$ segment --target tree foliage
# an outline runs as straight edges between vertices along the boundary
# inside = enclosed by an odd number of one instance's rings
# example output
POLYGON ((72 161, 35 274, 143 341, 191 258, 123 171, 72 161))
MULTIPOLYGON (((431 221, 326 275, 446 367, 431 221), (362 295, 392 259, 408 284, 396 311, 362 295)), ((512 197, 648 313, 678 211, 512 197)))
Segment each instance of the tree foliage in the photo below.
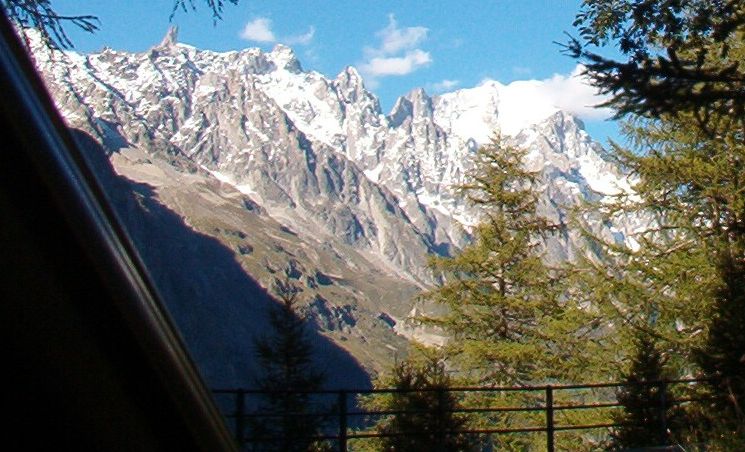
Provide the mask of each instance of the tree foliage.
POLYGON ((73 46, 72 42, 65 31, 65 26, 69 24, 78 27, 84 31, 92 33, 98 30, 98 18, 93 15, 61 15, 53 8, 50 0, 0 0, 0 4, 9 20, 20 28, 34 28, 38 30, 44 43, 55 48, 69 48, 73 46))
POLYGON ((743 431, 742 407, 745 390, 742 377, 745 373, 745 294, 743 264, 745 257, 745 190, 745 147, 740 129, 731 126, 739 120, 712 114, 705 130, 690 112, 651 120, 641 120, 627 126, 627 133, 635 147, 628 150, 615 145, 613 156, 628 169, 636 181, 632 192, 619 195, 616 201, 595 206, 606 218, 621 222, 626 218, 645 218, 649 226, 639 228, 622 243, 603 243, 603 262, 589 263, 595 274, 593 289, 587 296, 595 305, 602 306, 608 318, 614 319, 619 331, 630 326, 630 331, 617 333, 628 336, 641 332, 654 338, 670 355, 672 368, 683 374, 702 374, 711 379, 711 393, 718 401, 706 411, 712 416, 709 424, 716 429, 729 428, 729 434, 743 431))
POLYGON ((615 258, 612 266, 594 266, 616 291, 607 291, 607 306, 614 306, 624 324, 640 325, 629 320, 639 312, 665 319, 647 333, 682 345, 689 373, 698 366, 712 382, 712 393, 719 401, 712 407, 714 430, 744 433, 742 406, 745 395, 745 324, 742 317, 745 307, 745 188, 745 4, 737 0, 586 0, 577 20, 583 42, 574 39, 568 46, 571 54, 586 62, 589 75, 600 91, 613 95, 606 104, 618 109, 619 115, 632 114, 627 130, 633 146, 630 151, 615 145, 612 155, 630 171, 635 182, 632 193, 622 194, 617 202, 604 207, 607 218, 635 213, 651 220, 651 227, 638 231, 623 244, 606 244, 605 250, 615 258), (618 61, 602 57, 589 47, 614 45, 627 60, 618 61))
POLYGON ((726 218, 734 218, 740 184, 745 182, 744 176, 736 154, 741 148, 728 146, 731 137, 713 140, 698 125, 694 117, 682 115, 662 120, 641 120, 626 125, 625 131, 632 144, 631 150, 614 145, 612 157, 627 170, 633 183, 633 191, 619 193, 613 202, 598 203, 588 206, 591 213, 618 224, 637 222, 634 230, 619 243, 599 239, 602 261, 585 263, 594 270, 593 290, 586 295, 595 305, 604 307, 606 316, 620 320, 619 324, 656 336, 661 345, 676 352, 682 367, 691 362, 696 351, 704 345, 714 307, 713 300, 722 283, 717 267, 721 254, 731 247, 727 243, 732 237, 720 233, 732 229, 734 225, 726 226, 718 232, 715 226, 726 218))
POLYGON ((572 38, 566 46, 568 53, 585 64, 586 72, 603 93, 612 95, 607 104, 617 109, 619 116, 630 113, 651 117, 678 112, 682 110, 695 112, 705 119, 712 113, 741 116, 745 113, 745 68, 741 59, 731 53, 733 42, 741 42, 745 34, 745 4, 739 0, 585 0, 575 22, 580 38, 572 38), (615 59, 601 55, 597 48, 613 45, 623 58, 615 59))
MULTIPOLYGON (((99 27, 99 20, 95 15, 87 14, 64 15, 57 12, 52 5, 52 0, 0 0, 0 6, 10 21, 20 28, 33 28, 39 31, 41 38, 45 45, 57 49, 68 49, 74 47, 73 43, 65 31, 66 25, 71 25, 90 33, 97 31, 99 27)), ((239 0, 203 0, 213 17, 215 23, 221 19, 226 3, 237 4, 239 0)), ((172 21, 177 11, 181 10, 185 12, 189 10, 196 11, 197 6, 194 0, 174 0, 173 7, 170 17, 172 21)))
POLYGON ((718 396, 712 406, 716 421, 727 435, 740 437, 740 447, 745 446, 745 263, 741 256, 738 260, 732 259, 719 264, 724 281, 722 286, 716 294, 714 314, 711 324, 707 343, 697 356, 697 360, 707 376, 711 378, 713 393, 718 396))
MULTIPOLYGON (((216 24, 217 20, 221 20, 225 5, 229 3, 237 6, 239 0, 203 0, 209 10, 211 11, 213 20, 216 24)), ((186 13, 190 9, 195 12, 197 8, 194 0, 174 0, 173 9, 170 18, 171 20, 179 9, 186 13)))
POLYGON ((253 436, 266 439, 255 442, 254 450, 289 451, 300 451, 313 450, 317 443, 310 438, 318 433, 323 424, 323 419, 309 413, 324 410, 313 402, 310 392, 321 390, 326 377, 323 372, 318 371, 313 362, 313 347, 307 335, 305 320, 297 313, 296 304, 298 299, 299 289, 287 280, 278 280, 275 284, 280 303, 269 310, 269 334, 256 339, 254 343, 256 359, 261 373, 255 381, 256 388, 265 391, 258 411, 266 414, 271 413, 275 415, 253 423, 253 436))
POLYGON ((558 269, 549 268, 543 260, 542 250, 545 238, 561 228, 538 213, 538 174, 524 168, 526 151, 509 145, 497 136, 490 144, 479 149, 475 157, 474 170, 468 182, 461 187, 468 200, 479 209, 482 221, 473 229, 474 241, 454 257, 438 259, 432 265, 443 274, 445 281, 442 286, 424 295, 427 299, 447 306, 447 314, 429 321, 443 327, 452 337, 447 349, 461 370, 469 375, 478 383, 511 385, 538 381, 564 373, 574 350, 568 344, 578 339, 577 330, 584 321, 580 311, 571 308, 571 300, 562 299, 558 269))
POLYGON ((625 386, 620 389, 617 395, 618 402, 623 406, 623 411, 615 416, 615 422, 622 424, 613 434, 613 448, 622 450, 626 449, 668 445, 679 428, 681 419, 679 410, 668 403, 672 400, 672 395, 663 381, 670 379, 674 376, 665 369, 665 359, 655 344, 651 336, 642 333, 637 335, 635 343, 636 350, 629 369, 624 379, 625 386))
POLYGON ((392 389, 390 393, 378 394, 366 401, 367 408, 379 411, 388 411, 393 410, 398 413, 382 419, 375 426, 376 431, 382 435, 375 450, 392 451, 412 451, 416 450, 437 451, 465 451, 474 450, 476 444, 470 436, 457 432, 467 427, 467 417, 454 412, 460 405, 455 395, 447 390, 452 387, 452 381, 447 373, 443 362, 433 355, 421 360, 410 359, 396 364, 391 373, 380 378, 375 386, 384 389, 392 389))

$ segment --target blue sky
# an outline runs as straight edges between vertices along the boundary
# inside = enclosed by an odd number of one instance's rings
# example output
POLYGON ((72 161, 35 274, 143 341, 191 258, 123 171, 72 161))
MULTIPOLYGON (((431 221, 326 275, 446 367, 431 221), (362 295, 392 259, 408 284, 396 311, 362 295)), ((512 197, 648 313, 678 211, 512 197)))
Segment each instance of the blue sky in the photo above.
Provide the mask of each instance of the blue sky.
MULTIPOLYGON (((547 81, 550 88, 562 94, 563 108, 574 110, 585 122, 590 133, 603 143, 607 136, 617 137, 616 124, 603 120, 609 112, 594 111, 586 107, 595 102, 592 91, 575 77, 577 62, 563 55, 555 41, 566 41, 565 32, 573 32, 572 22, 582 0, 382 1, 340 1, 240 0, 238 5, 226 4, 223 19, 214 24, 203 0, 194 0, 198 11, 177 12, 172 22, 179 27, 179 41, 201 48, 221 51, 253 47, 269 50, 277 43, 288 44, 294 49, 305 69, 316 70, 331 78, 349 65, 357 67, 363 75, 367 86, 379 96, 384 111, 388 111, 398 97, 417 87, 424 87, 430 94, 475 86, 485 79, 493 79, 505 84, 517 80, 533 79, 547 81)), ((63 14, 94 14, 100 18, 100 30, 92 36, 67 27, 77 50, 83 52, 99 51, 103 46, 132 51, 143 51, 158 43, 167 30, 173 1, 167 0, 93 0, 89 1, 53 0, 53 5, 63 14)))

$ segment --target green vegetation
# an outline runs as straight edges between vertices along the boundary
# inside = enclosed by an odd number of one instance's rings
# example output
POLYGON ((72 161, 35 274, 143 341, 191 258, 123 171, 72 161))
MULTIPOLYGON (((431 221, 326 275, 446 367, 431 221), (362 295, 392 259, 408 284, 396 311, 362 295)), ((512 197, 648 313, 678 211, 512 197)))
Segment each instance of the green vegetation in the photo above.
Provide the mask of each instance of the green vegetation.
POLYGON ((432 451, 465 451, 474 450, 475 444, 472 437, 463 434, 451 433, 466 428, 467 418, 452 411, 459 407, 459 402, 452 392, 445 391, 452 386, 452 381, 448 374, 442 361, 435 356, 430 356, 418 360, 412 359, 396 364, 390 375, 383 375, 374 385, 379 388, 394 390, 389 393, 376 394, 362 403, 366 409, 377 411, 403 411, 378 420, 375 429, 381 436, 374 445, 375 450, 398 451, 427 450, 432 451))
POLYGON ((665 371, 663 354, 656 348, 651 336, 641 333, 636 340, 636 351, 628 373, 623 381, 628 385, 621 388, 617 394, 618 402, 623 405, 623 412, 616 413, 614 420, 622 425, 613 434, 613 449, 637 448, 653 445, 669 445, 673 439, 678 437, 677 432, 680 428, 680 415, 678 407, 671 407, 668 403, 673 397, 666 384, 658 382, 670 379, 670 374, 665 371))
POLYGON ((312 346, 306 334, 306 323, 296 310, 299 289, 286 279, 276 281, 276 293, 281 304, 270 307, 269 316, 270 335, 255 339, 255 355, 261 371, 255 383, 256 388, 266 392, 262 397, 258 412, 278 414, 277 416, 265 417, 252 423, 251 436, 258 438, 268 438, 254 444, 253 450, 282 451, 303 451, 324 449, 310 438, 318 434, 323 424, 323 419, 312 415, 313 412, 330 411, 313 403, 311 391, 321 390, 326 376, 315 368, 312 358, 313 351, 312 346))
POLYGON ((626 410, 613 418, 641 424, 641 430, 619 429, 614 441, 617 446, 659 445, 682 436, 717 449, 745 445, 745 133, 745 5, 735 1, 660 0, 632 1, 587 0, 576 19, 581 35, 566 46, 570 54, 584 62, 592 82, 611 98, 607 103, 625 118, 629 149, 614 143, 608 155, 631 174, 633 193, 621 193, 613 200, 587 206, 576 218, 595 254, 567 267, 550 268, 541 257, 543 239, 563 228, 536 214, 536 175, 523 169, 524 152, 498 139, 478 152, 470 182, 461 188, 470 201, 481 208, 482 222, 474 228, 474 242, 453 258, 436 260, 433 267, 442 272, 445 283, 425 297, 448 307, 447 315, 423 320, 444 328, 452 338, 445 350, 458 374, 480 384, 535 384, 596 379, 646 381, 667 377, 702 376, 709 377, 707 405, 688 404, 686 434, 674 431, 683 418, 680 411, 670 411, 664 435, 658 410, 660 398, 673 396, 654 386, 631 385, 618 395, 626 410), (620 221, 642 217, 649 226, 636 231, 623 242, 610 242, 594 233, 593 225, 600 221, 620 221), (603 46, 616 46, 622 58, 615 61, 596 52, 603 46))
MULTIPOLYGON (((614 420, 628 425, 613 432, 613 448, 651 446, 681 440, 706 444, 710 450, 745 450, 745 3, 737 0, 585 0, 575 23, 580 34, 565 45, 566 52, 586 65, 586 74, 622 118, 630 146, 612 145, 608 155, 630 173, 634 191, 584 208, 575 218, 595 254, 568 266, 550 266, 543 257, 544 239, 569 227, 538 215, 538 174, 524 169, 525 152, 498 137, 477 152, 470 180, 460 188, 469 201, 480 208, 481 221, 473 230, 474 241, 456 256, 432 261, 445 283, 422 297, 447 307, 447 314, 421 320, 444 329, 451 339, 441 351, 460 380, 481 385, 540 384, 622 379, 631 384, 617 394, 625 410, 581 419, 586 423, 614 420), (707 401, 676 408, 663 403, 676 396, 662 386, 636 384, 683 376, 705 376, 708 382, 700 393, 707 401), (623 242, 610 242, 594 233, 597 221, 620 221, 642 217, 649 226, 636 231, 623 242), (603 56, 603 46, 616 48, 618 59, 603 56)), ((313 408, 308 395, 287 391, 320 389, 324 378, 311 364, 311 347, 305 336, 303 320, 294 309, 298 291, 285 281, 277 285, 281 304, 270 312, 270 324, 275 334, 256 340, 256 357, 263 371, 256 386, 269 392, 260 409, 283 414, 252 426, 255 435, 282 438, 265 444, 267 450, 307 450, 314 446, 309 439, 322 425, 302 416, 313 408)), ((366 402, 370 407, 412 411, 384 419, 376 426, 378 433, 421 432, 412 436, 385 436, 378 444, 381 450, 468 450, 474 446, 466 436, 447 433, 464 426, 467 420, 451 412, 460 402, 442 390, 452 384, 442 360, 404 361, 376 385, 417 392, 374 397, 366 402)), ((94 16, 59 17, 46 2, 6 1, 0 4, 17 24, 37 26, 50 46, 71 46, 60 24, 66 20, 91 32, 97 28, 94 16)), ((535 424, 541 415, 512 413, 472 421, 503 427, 535 424)), ((543 403, 535 396, 517 395, 480 396, 482 404, 505 406, 543 403)), ((511 436, 498 445, 512 450, 536 447, 534 440, 511 436)), ((580 433, 561 439, 574 449, 597 447, 580 433)), ((217 19, 225 2, 208 0, 207 4, 217 19)), ((192 1, 177 0, 174 8, 194 7, 192 1)))
POLYGON ((620 115, 628 115, 627 132, 634 146, 629 150, 613 145, 612 155, 637 178, 634 196, 627 196, 605 212, 610 215, 645 214, 654 219, 653 227, 636 235, 637 247, 605 247, 616 257, 599 272, 615 289, 599 304, 612 305, 626 324, 661 339, 664 346, 676 351, 676 370, 683 374, 702 374, 711 379, 710 394, 715 400, 706 410, 706 422, 698 424, 711 433, 707 439, 715 448, 719 437, 745 445, 745 418, 742 407, 745 400, 745 282, 745 115, 745 5, 738 1, 615 1, 587 0, 577 19, 583 41, 573 40, 569 46, 571 53, 585 62, 594 84, 613 96, 607 104, 618 109, 620 115), (615 45, 625 59, 618 62, 601 56, 591 49, 598 45, 615 45), (657 320, 653 329, 644 326, 651 315, 657 320))
POLYGON ((536 188, 537 173, 527 171, 523 165, 525 151, 508 145, 497 136, 490 145, 482 147, 476 154, 475 172, 461 189, 469 201, 480 208, 483 221, 473 229, 474 241, 455 257, 438 259, 433 262, 434 268, 442 273, 445 281, 439 288, 424 295, 426 299, 446 305, 449 312, 442 317, 423 319, 445 329, 453 338, 447 347, 447 355, 474 384, 512 385, 563 377, 573 368, 567 362, 587 356, 575 346, 579 328, 585 324, 582 312, 575 309, 571 301, 562 296, 561 273, 558 268, 550 268, 542 258, 543 239, 559 231, 562 227, 535 213, 539 194, 536 188))
MULTIPOLYGON (((580 298, 568 296, 574 282, 581 280, 569 266, 549 266, 543 256, 545 239, 553 234, 560 234, 566 225, 556 224, 537 213, 539 195, 537 174, 524 168, 525 150, 510 145, 496 136, 490 145, 482 147, 475 155, 474 170, 468 182, 460 188, 469 201, 480 208, 481 222, 473 229, 474 241, 456 256, 434 260, 433 267, 441 273, 445 282, 437 289, 423 295, 427 300, 447 306, 447 314, 420 319, 426 323, 440 327, 452 338, 441 351, 461 379, 471 385, 508 386, 584 381, 607 378, 607 346, 597 314, 579 306, 580 298)), ((545 415, 539 412, 500 412, 488 415, 472 416, 475 425, 491 428, 520 428, 545 425, 545 415)), ((544 404, 543 393, 491 393, 469 394, 469 406, 494 407, 538 406, 544 404)), ((517 450, 541 448, 546 440, 541 435, 495 435, 496 447, 517 450)), ((569 416, 578 422, 608 421, 606 412, 599 418, 576 413, 569 416)), ((577 446, 579 435, 569 433, 562 436, 562 444, 577 446)))
POLYGON ((585 0, 574 24, 578 29, 580 37, 571 39, 566 46, 567 53, 584 64, 593 83, 604 93, 612 96, 606 105, 616 108, 619 117, 629 114, 653 118, 684 112, 694 112, 702 119, 713 113, 734 118, 742 118, 745 111, 745 68, 731 51, 741 44, 745 27, 745 4, 738 0, 585 0), (604 47, 613 47, 622 56, 618 59, 610 58, 599 52, 604 47))

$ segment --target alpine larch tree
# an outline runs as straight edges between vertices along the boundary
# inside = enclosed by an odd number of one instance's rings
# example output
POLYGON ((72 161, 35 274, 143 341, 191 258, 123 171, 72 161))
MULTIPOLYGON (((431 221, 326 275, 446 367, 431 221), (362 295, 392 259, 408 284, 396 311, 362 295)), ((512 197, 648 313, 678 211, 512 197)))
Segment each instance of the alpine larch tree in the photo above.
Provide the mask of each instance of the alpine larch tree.
MULTIPOLYGON (((585 381, 603 367, 600 346, 592 337, 598 324, 593 321, 593 314, 583 309, 566 295, 566 276, 562 268, 550 266, 544 256, 546 241, 552 234, 561 234, 563 225, 557 224, 540 214, 540 172, 529 170, 526 151, 497 136, 475 153, 472 171, 466 183, 459 188, 480 214, 479 222, 472 229, 473 241, 453 257, 435 259, 432 264, 444 280, 439 287, 423 295, 424 300, 445 306, 444 314, 422 319, 427 323, 441 327, 449 338, 443 350, 452 369, 469 384, 504 386, 546 383, 560 381, 585 381)), ((468 403, 478 406, 522 406, 543 403, 543 395, 535 393, 480 393, 469 396, 468 403)), ((490 427, 512 428, 541 422, 540 413, 496 413, 474 421, 490 427)), ((538 435, 498 435, 494 437, 498 447, 521 449, 537 447, 538 435)), ((573 441, 570 435, 563 435, 562 440, 573 441)))
POLYGON ((561 307, 556 295, 551 289, 554 277, 542 258, 541 247, 545 238, 559 227, 536 213, 538 199, 537 182, 538 174, 524 168, 526 151, 505 144, 504 140, 498 137, 477 151, 470 180, 459 188, 477 209, 482 218, 473 230, 473 242, 452 258, 440 258, 434 261, 434 267, 442 273, 445 282, 437 289, 425 295, 429 299, 447 306, 447 314, 434 321, 443 328, 452 336, 448 348, 456 363, 478 383, 495 384, 515 384, 531 382, 543 377, 551 351, 545 326, 559 314, 561 307))
POLYGON ((745 263, 745 3, 738 0, 586 0, 576 22, 581 34, 567 45, 569 53, 584 63, 591 81, 610 98, 605 104, 617 109, 618 116, 629 119, 628 130, 633 144, 631 151, 614 144, 612 155, 629 170, 636 182, 625 206, 618 202, 616 212, 644 212, 654 220, 650 229, 637 234, 633 246, 626 246, 624 263, 634 266, 641 294, 636 305, 628 295, 626 306, 616 306, 622 317, 629 318, 634 311, 643 312, 650 303, 657 303, 653 315, 667 318, 668 331, 647 331, 672 344, 682 344, 688 363, 680 368, 689 373, 701 369, 710 380, 713 405, 706 409, 712 429, 745 445, 745 263), (602 46, 614 46, 620 53, 621 59, 606 58, 599 53, 602 46))

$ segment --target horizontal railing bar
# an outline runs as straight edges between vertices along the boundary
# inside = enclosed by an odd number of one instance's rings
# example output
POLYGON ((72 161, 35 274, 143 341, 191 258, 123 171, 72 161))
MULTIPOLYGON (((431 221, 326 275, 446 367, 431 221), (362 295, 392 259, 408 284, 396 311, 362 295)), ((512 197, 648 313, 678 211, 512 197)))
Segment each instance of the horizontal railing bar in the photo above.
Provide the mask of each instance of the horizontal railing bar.
POLYGON ((685 398, 669 400, 667 403, 670 404, 679 404, 693 402, 699 402, 715 400, 719 397, 693 397, 691 398, 685 398))
POLYGON ((334 417, 338 417, 338 412, 326 412, 322 413, 244 413, 240 415, 237 413, 232 413, 224 416, 229 418, 233 418, 241 417, 246 418, 277 417, 306 417, 313 418, 334 417))
POLYGON ((580 404, 574 405, 554 405, 552 410, 564 410, 585 409, 608 408, 616 408, 624 406, 617 402, 610 402, 608 403, 580 404))
MULTIPOLYGON (((467 413, 516 412, 545 411, 547 407, 543 405, 538 406, 518 407, 480 407, 468 408, 446 409, 441 411, 447 413, 467 413)), ((426 414, 432 412, 432 410, 380 410, 378 411, 348 411, 345 415, 352 416, 380 416, 406 414, 426 414)), ((307 417, 334 417, 339 415, 337 411, 317 413, 246 413, 241 416, 250 418, 261 417, 280 417, 284 416, 307 417)), ((623 407, 623 404, 616 402, 610 403, 583 404, 571 405, 553 405, 552 410, 596 409, 605 408, 618 408, 623 407)), ((671 405, 692 402, 714 400, 710 397, 703 398, 693 398, 671 399, 666 402, 671 405)), ((237 417, 236 412, 225 416, 229 418, 233 418, 237 417)))
POLYGON ((335 394, 342 392, 353 394, 377 394, 411 392, 437 392, 441 391, 456 392, 500 392, 523 391, 543 391, 549 386, 554 390, 590 389, 629 386, 646 386, 664 384, 672 384, 695 383, 710 381, 712 379, 700 378, 698 379, 685 379, 659 380, 633 383, 627 382, 616 382, 581 384, 533 385, 519 386, 470 386, 439 388, 426 388, 413 390, 393 388, 375 389, 368 388, 328 390, 290 390, 268 391, 257 389, 236 388, 230 389, 220 388, 211 391, 216 394, 234 394, 238 393, 249 394, 335 394))
POLYGON ((568 384, 552 386, 553 390, 570 389, 587 389, 609 387, 636 386, 653 386, 662 384, 666 384, 670 385, 686 383, 696 383, 708 381, 711 379, 702 378, 698 379, 695 378, 691 379, 654 380, 652 381, 629 383, 631 382, 600 383, 580 384, 568 384))
MULTIPOLYGON (((346 428, 346 419, 351 416, 380 417, 402 415, 418 416, 433 413, 460 413, 464 415, 509 412, 546 412, 597 409, 597 410, 622 408, 623 404, 611 400, 619 393, 609 388, 686 385, 676 391, 680 394, 689 396, 665 400, 668 406, 717 399, 710 396, 697 396, 693 383, 703 383, 712 379, 678 379, 662 381, 569 384, 499 387, 453 387, 414 389, 388 388, 384 389, 302 390, 283 390, 271 391, 241 388, 212 390, 215 395, 230 395, 235 398, 236 412, 224 416, 240 423, 237 419, 275 418, 290 417, 295 418, 324 419, 323 423, 339 418, 339 432, 335 435, 316 432, 316 436, 308 437, 311 441, 338 440, 340 445, 346 444, 346 440, 400 436, 499 434, 544 432, 552 436, 554 432, 620 427, 625 424, 608 422, 604 423, 569 425, 555 425, 551 422, 544 426, 537 426, 478 428, 440 432, 387 432, 350 430, 346 428), (346 403, 335 404, 327 399, 336 395, 342 401, 359 396, 378 394, 446 394, 463 393, 457 397, 461 404, 468 405, 466 393, 532 392, 536 395, 524 396, 526 406, 460 406, 456 408, 406 410, 402 409, 384 410, 373 410, 359 409, 357 400, 352 407, 357 409, 349 411, 346 403), (304 394, 308 406, 324 409, 324 412, 259 412, 261 403, 251 403, 252 409, 245 410, 245 397, 256 397, 287 396, 293 394, 304 394), (574 392, 567 394, 566 404, 553 405, 551 396, 552 392, 564 390, 569 391, 603 389, 609 390, 590 394, 574 392), (599 402, 570 404, 575 401, 585 400, 592 396, 599 402), (545 399, 540 393, 545 392, 545 399)), ((240 442, 277 441, 285 438, 265 437, 246 437, 242 433, 238 435, 240 442)), ((499 397, 490 401, 499 403, 499 397)), ((243 431, 239 425, 238 432, 243 431)))
POLYGON ((528 406, 526 407, 492 407, 470 408, 461 408, 449 410, 444 410, 444 412, 453 413, 478 413, 501 412, 518 412, 523 411, 527 412, 534 411, 544 411, 546 410, 545 406, 528 406))
POLYGON ((472 434, 499 433, 519 433, 540 432, 544 432, 547 430, 546 427, 521 427, 519 428, 497 428, 475 429, 469 429, 461 431, 461 433, 472 434))
MULTIPOLYGON (((411 436, 421 436, 437 434, 448 435, 475 434, 502 433, 525 433, 546 432, 549 430, 545 427, 520 427, 516 428, 497 428, 475 429, 467 429, 455 431, 433 432, 356 432, 348 433, 346 437, 350 439, 358 439, 382 437, 411 436)), ((588 424, 572 426, 556 426, 552 429, 558 431, 562 431, 592 429, 617 427, 625 424, 619 423, 603 423, 601 424, 588 424)), ((260 441, 265 442, 285 439, 285 437, 247 437, 245 441, 260 441)), ((308 437, 309 440, 339 440, 339 435, 318 435, 308 437)))
POLYGON ((408 432, 390 432, 382 433, 378 432, 360 433, 350 433, 346 438, 355 439, 383 437, 406 436, 418 436, 434 434, 452 435, 471 434, 498 433, 521 433, 546 431, 545 427, 522 427, 524 428, 498 429, 473 429, 461 430, 454 432, 408 432))
POLYGON ((617 427, 623 425, 619 423, 603 423, 601 424, 586 424, 582 425, 560 426, 554 426, 553 430, 557 431, 578 430, 589 429, 604 428, 617 427))

